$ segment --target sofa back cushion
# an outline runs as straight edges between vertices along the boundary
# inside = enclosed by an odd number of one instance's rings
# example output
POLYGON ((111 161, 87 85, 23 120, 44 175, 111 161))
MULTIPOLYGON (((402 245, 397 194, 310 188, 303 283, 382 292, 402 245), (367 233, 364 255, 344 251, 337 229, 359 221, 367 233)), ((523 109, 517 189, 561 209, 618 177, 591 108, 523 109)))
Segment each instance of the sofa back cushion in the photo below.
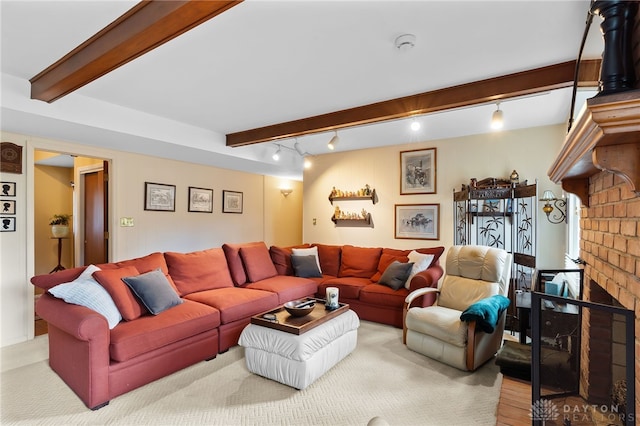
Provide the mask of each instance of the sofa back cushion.
POLYGON ((241 256, 240 255, 240 248, 247 246, 265 244, 262 242, 253 242, 249 243, 243 243, 239 244, 227 243, 223 244, 222 248, 224 252, 233 283, 237 286, 241 286, 247 284, 247 277, 241 256))
POLYGON ((278 273, 271 259, 268 249, 264 243, 251 245, 240 247, 240 256, 244 265, 247 278, 248 281, 252 283, 276 276, 278 273))
POLYGON ((332 245, 314 244, 318 249, 318 255, 320 263, 320 268, 323 274, 337 277, 339 273, 341 260, 342 246, 336 245, 332 245))
MULTIPOLYGON (((152 271, 158 268, 162 271, 171 285, 178 291, 169 273, 165 258, 163 254, 159 252, 155 252, 143 257, 136 258, 115 263, 115 267, 134 266, 138 271, 141 274, 152 271)), ((106 269, 104 268, 100 265, 101 269, 106 269)))
POLYGON ((140 317, 148 312, 146 308, 138 299, 122 279, 126 277, 135 276, 139 274, 138 270, 133 266, 126 266, 121 268, 96 271, 93 275, 97 282, 105 288, 112 298, 125 321, 130 321, 140 317))
MULTIPOLYGON (((419 248, 414 250, 418 252, 418 253, 427 254, 433 255, 434 257, 429 267, 439 264, 439 259, 444 252, 445 247, 441 246, 436 246, 438 247, 424 248, 419 248)), ((410 249, 409 252, 411 251, 410 249)))
POLYGON ((233 283, 229 271, 225 255, 221 248, 213 248, 205 250, 187 253, 167 252, 164 253, 169 272, 181 296, 199 291, 227 287, 233 287, 233 283))
POLYGON ((395 261, 399 262, 404 263, 408 262, 408 257, 409 250, 397 250, 393 249, 383 248, 377 267, 375 274, 371 277, 372 281, 378 282, 382 276, 389 265, 395 261))
POLYGON ((341 262, 338 277, 349 277, 370 278, 376 273, 382 250, 382 248, 357 247, 345 244, 342 248, 341 262))
POLYGON ((287 275, 291 276, 294 275, 294 271, 293 266, 291 261, 292 249, 295 248, 308 248, 311 246, 308 244, 285 247, 271 246, 269 249, 270 256, 278 274, 279 275, 287 275))

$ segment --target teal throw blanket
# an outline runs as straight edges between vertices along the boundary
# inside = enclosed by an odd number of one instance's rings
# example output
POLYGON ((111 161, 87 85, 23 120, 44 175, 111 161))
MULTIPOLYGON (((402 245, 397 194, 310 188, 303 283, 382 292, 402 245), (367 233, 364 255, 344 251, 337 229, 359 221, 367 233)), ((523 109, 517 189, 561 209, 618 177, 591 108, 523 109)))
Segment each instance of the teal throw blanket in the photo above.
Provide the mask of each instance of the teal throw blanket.
POLYGON ((500 295, 495 295, 481 300, 471 305, 461 314, 460 319, 468 322, 474 320, 481 330, 487 333, 493 333, 499 318, 502 313, 509 305, 510 301, 507 297, 500 295))

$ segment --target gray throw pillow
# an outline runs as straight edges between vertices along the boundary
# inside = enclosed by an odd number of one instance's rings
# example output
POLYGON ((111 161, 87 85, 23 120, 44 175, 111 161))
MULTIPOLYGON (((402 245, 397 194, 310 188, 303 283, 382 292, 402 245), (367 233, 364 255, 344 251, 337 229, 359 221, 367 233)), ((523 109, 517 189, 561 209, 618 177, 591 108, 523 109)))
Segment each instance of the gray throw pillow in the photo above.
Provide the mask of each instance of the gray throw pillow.
POLYGON ((413 262, 404 263, 394 260, 385 270, 378 282, 379 283, 390 287, 395 290, 402 288, 411 272, 414 264, 413 262))
POLYGON ((323 277, 317 265, 316 256, 310 255, 304 256, 296 255, 292 255, 291 260, 294 271, 295 276, 308 278, 313 277, 323 277))
POLYGON ((184 303, 173 288, 160 268, 151 271, 137 276, 121 278, 125 283, 152 314, 156 315, 172 307, 184 303))

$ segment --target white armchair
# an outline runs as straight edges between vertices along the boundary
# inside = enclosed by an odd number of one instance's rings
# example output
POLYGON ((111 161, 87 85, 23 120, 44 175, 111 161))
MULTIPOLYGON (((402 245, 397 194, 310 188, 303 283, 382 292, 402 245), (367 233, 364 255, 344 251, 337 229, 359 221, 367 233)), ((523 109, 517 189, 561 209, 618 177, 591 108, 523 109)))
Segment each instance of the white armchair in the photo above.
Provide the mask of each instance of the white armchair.
POLYGON ((501 346, 506 318, 505 310, 499 316, 493 332, 489 333, 481 330, 476 321, 465 322, 460 319, 462 313, 473 304, 494 295, 508 296, 512 257, 505 250, 483 246, 452 246, 447 253, 445 275, 440 289, 426 288, 415 290, 406 297, 403 314, 403 343, 412 350, 462 370, 473 371, 493 357, 501 346), (411 307, 411 303, 417 298, 429 292, 437 292, 437 299, 433 306, 426 307, 411 307))

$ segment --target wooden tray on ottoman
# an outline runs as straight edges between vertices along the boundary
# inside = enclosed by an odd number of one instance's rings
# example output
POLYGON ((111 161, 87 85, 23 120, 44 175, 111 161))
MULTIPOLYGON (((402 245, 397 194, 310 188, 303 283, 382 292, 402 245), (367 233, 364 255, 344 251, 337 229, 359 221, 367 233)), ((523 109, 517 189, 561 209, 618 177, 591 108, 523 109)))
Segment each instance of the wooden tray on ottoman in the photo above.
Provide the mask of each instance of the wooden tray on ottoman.
POLYGON ((332 318, 349 310, 349 304, 339 303, 339 308, 332 310, 325 309, 325 299, 307 298, 305 300, 312 300, 316 301, 314 310, 310 313, 302 317, 295 317, 291 315, 282 307, 256 315, 251 318, 251 323, 254 324, 290 333, 299 335, 318 326, 326 322, 332 318), (268 320, 262 317, 265 314, 273 314, 277 317, 275 321, 268 320))

